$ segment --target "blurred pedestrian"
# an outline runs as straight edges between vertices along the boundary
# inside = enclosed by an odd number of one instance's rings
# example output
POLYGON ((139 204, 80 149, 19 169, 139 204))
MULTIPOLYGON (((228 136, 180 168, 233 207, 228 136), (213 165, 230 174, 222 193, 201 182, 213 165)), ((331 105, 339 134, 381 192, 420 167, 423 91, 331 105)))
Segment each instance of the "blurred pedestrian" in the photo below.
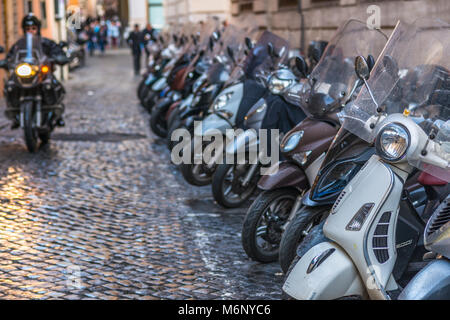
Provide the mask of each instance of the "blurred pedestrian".
POLYGON ((117 21, 112 21, 110 29, 111 40, 112 44, 111 42, 113 48, 117 48, 120 35, 120 30, 117 21))
POLYGON ((138 24, 135 24, 134 29, 129 35, 127 39, 127 42, 131 48, 133 57, 135 75, 139 75, 140 74, 141 64, 141 52, 143 43, 142 42, 142 35, 138 24))
POLYGON ((149 57, 150 55, 150 51, 148 47, 149 43, 150 45, 152 41, 155 41, 155 31, 152 27, 150 23, 149 22, 146 26, 146 27, 142 32, 143 39, 143 43, 146 54, 146 63, 148 64, 149 57))
POLYGON ((104 55, 105 51, 105 47, 107 44, 107 28, 106 24, 100 27, 98 34, 98 43, 101 54, 104 55))
POLYGON ((96 37, 94 30, 94 27, 95 25, 92 21, 90 24, 86 25, 85 29, 88 39, 88 47, 89 55, 92 56, 94 55, 95 48, 97 40, 96 37))

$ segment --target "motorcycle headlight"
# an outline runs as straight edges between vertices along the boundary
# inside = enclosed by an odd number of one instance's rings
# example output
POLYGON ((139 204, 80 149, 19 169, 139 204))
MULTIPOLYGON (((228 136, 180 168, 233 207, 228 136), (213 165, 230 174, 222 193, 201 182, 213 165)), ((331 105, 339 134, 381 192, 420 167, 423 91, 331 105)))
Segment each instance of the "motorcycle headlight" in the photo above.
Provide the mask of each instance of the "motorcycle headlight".
POLYGON ((298 131, 290 136, 286 141, 285 143, 284 143, 280 146, 283 153, 287 153, 295 149, 298 145, 302 138, 304 134, 304 131, 298 131))
POLYGON ((274 76, 270 78, 269 85, 269 90, 274 94, 279 94, 282 92, 291 85, 292 81, 293 80, 283 80, 274 76))
POLYGON ((233 92, 230 92, 223 95, 221 95, 218 97, 217 98, 213 105, 213 111, 217 111, 225 107, 231 98, 233 94, 233 92))
POLYGON ((26 78, 31 77, 35 75, 35 72, 30 64, 26 63, 21 63, 23 64, 20 64, 16 67, 15 72, 19 77, 23 77, 26 78))
POLYGON ((376 145, 377 153, 385 160, 393 162, 401 160, 405 155, 410 143, 410 136, 408 130, 400 124, 393 123, 386 126, 380 131, 377 137, 376 145))

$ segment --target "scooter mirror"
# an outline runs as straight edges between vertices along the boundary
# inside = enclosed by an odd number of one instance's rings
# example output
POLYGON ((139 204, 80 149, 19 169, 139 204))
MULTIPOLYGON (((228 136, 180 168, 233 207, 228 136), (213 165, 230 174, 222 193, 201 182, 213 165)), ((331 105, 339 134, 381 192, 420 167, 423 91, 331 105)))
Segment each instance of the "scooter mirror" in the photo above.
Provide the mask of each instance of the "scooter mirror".
POLYGON ((0 53, 4 53, 5 51, 4 47, 0 46, 0 53))
POLYGON ((253 44, 250 38, 246 37, 245 39, 245 43, 248 49, 251 50, 253 49, 253 44))
POLYGON ((273 44, 269 42, 267 46, 269 56, 274 57, 275 55, 273 44))
POLYGON ((370 71, 372 70, 375 64, 375 60, 373 56, 370 53, 367 58, 367 61, 370 71))
POLYGON ((281 58, 285 52, 286 51, 286 47, 283 46, 275 55, 277 58, 281 58))
POLYGON ((68 42, 64 41, 60 41, 59 44, 60 47, 63 48, 68 47, 69 43, 68 45, 68 42))
POLYGON ((235 62, 235 60, 234 53, 231 47, 229 46, 227 46, 227 53, 230 58, 231 59, 234 64, 235 62))
POLYGON ((308 66, 304 58, 302 57, 296 57, 295 59, 295 63, 298 70, 306 79, 308 72, 308 66))
POLYGON ((212 52, 214 48, 214 37, 210 37, 209 42, 209 48, 212 52))
MULTIPOLYGON (((174 42, 178 42, 178 38, 177 35, 174 34, 173 37, 174 42)), ((164 43, 163 39, 162 42, 164 43)), ((161 39, 163 38, 161 37, 160 37, 161 39)))
POLYGON ((366 60, 363 56, 357 56, 355 59, 355 71, 357 75, 360 79, 365 81, 369 79, 370 73, 370 69, 368 64, 366 60))

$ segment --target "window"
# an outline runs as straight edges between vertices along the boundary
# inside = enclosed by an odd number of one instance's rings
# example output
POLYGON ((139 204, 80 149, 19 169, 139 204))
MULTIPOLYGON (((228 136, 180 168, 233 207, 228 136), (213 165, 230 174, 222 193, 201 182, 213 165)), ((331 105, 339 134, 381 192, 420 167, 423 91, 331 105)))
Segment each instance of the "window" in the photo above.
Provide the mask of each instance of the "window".
POLYGON ((234 0, 233 3, 237 3, 239 8, 239 12, 244 12, 253 11, 253 0, 234 0))
POLYGON ((279 8, 290 7, 294 7, 298 6, 298 4, 299 0, 279 0, 279 8))
POLYGON ((164 12, 162 2, 162 0, 148 0, 148 17, 149 21, 153 28, 157 29, 161 29, 163 27, 164 23, 164 12))
POLYGON ((40 3, 40 7, 41 19, 42 27, 45 28, 47 27, 47 17, 46 4, 45 0, 41 0, 40 3))

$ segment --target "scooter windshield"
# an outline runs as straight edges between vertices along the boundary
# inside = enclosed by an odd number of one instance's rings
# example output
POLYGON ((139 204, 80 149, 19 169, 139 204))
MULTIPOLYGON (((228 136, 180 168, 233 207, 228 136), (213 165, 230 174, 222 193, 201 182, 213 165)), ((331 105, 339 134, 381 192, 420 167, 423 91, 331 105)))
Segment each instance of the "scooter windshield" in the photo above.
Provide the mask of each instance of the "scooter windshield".
MULTIPOLYGON (((399 113, 408 115, 416 121, 426 134, 430 134, 433 129, 436 145, 435 155, 448 163, 450 158, 450 25, 439 20, 421 19, 411 25, 399 21, 397 25, 371 73, 368 84, 374 99, 367 88, 363 88, 354 102, 347 105, 341 114, 345 128, 368 142, 373 142, 376 137, 376 130, 375 125, 384 119, 387 115, 399 113)), ((409 163, 438 177, 436 171, 431 166, 416 160, 409 163)))
POLYGON ((366 57, 370 54, 376 59, 382 50, 387 40, 387 36, 379 30, 369 29, 366 23, 356 20, 350 20, 343 24, 338 30, 326 48, 319 62, 310 75, 309 79, 310 87, 305 85, 304 90, 309 90, 302 93, 304 110, 314 116, 322 116, 330 112, 335 112, 352 90, 358 79, 354 69, 354 65, 355 57, 359 55, 366 57))
POLYGON ((238 80, 240 76, 244 74, 247 78, 254 79, 258 76, 262 76, 267 77, 270 71, 281 62, 285 62, 289 53, 289 43, 284 39, 268 31, 264 31, 259 37, 257 42, 251 51, 240 66, 233 71, 232 75, 227 83, 233 83, 238 80), (269 43, 273 46, 276 56, 270 56, 268 48, 269 43))

